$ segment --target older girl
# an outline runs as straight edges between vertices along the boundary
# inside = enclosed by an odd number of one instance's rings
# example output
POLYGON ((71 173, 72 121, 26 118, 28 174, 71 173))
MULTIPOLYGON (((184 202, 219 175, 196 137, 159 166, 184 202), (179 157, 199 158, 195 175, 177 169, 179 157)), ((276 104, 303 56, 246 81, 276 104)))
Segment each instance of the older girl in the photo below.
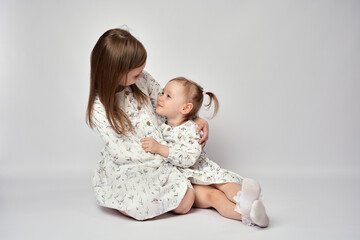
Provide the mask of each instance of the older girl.
MULTIPOLYGON (((126 30, 118 29, 112 29, 107 31, 100 37, 91 53, 91 62, 90 91, 87 112, 87 120, 90 127, 95 127, 100 134, 104 142, 104 146, 93 178, 93 186, 97 203, 102 206, 119 210, 121 213, 139 220, 149 219, 169 211, 180 214, 186 214, 194 203, 195 193, 190 182, 183 173, 178 170, 176 160, 170 161, 159 155, 144 152, 141 147, 140 138, 151 137, 161 143, 165 143, 162 136, 159 123, 164 120, 155 113, 157 97, 161 95, 162 90, 158 83, 144 69, 146 62, 147 54, 143 45, 126 30)), ((195 120, 201 126, 197 131, 204 130, 204 135, 201 142, 204 144, 208 134, 207 121, 199 118, 195 120)))

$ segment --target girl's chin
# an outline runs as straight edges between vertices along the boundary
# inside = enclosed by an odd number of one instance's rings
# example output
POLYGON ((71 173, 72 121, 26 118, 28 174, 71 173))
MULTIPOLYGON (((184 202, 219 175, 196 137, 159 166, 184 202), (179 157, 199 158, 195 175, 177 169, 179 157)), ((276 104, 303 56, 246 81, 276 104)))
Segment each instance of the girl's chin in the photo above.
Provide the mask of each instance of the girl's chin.
POLYGON ((156 113, 162 116, 165 116, 166 117, 162 112, 160 108, 158 106, 156 109, 156 113))

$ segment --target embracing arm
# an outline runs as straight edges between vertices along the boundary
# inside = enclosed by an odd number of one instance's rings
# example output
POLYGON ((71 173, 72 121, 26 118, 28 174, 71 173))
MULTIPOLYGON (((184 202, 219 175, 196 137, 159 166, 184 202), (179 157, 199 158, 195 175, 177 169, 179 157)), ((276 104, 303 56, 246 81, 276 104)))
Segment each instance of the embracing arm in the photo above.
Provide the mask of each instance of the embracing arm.
POLYGON ((166 117, 156 114, 157 102, 158 97, 162 95, 162 92, 163 90, 160 85, 148 72, 144 71, 143 70, 144 75, 142 79, 140 79, 141 83, 146 87, 148 95, 149 95, 150 101, 154 110, 156 116, 160 124, 165 122, 166 121, 166 117))
POLYGON ((161 96, 163 90, 162 89, 160 85, 148 72, 144 71, 143 72, 144 76, 143 77, 141 80, 146 86, 149 96, 151 103, 154 109, 155 110, 157 106, 157 100, 159 96, 161 96))
POLYGON ((209 133, 209 127, 208 122, 204 119, 197 117, 194 121, 198 126, 196 130, 196 132, 201 133, 199 132, 203 131, 203 133, 201 137, 198 142, 200 145, 201 143, 202 148, 204 148, 208 139, 209 133))

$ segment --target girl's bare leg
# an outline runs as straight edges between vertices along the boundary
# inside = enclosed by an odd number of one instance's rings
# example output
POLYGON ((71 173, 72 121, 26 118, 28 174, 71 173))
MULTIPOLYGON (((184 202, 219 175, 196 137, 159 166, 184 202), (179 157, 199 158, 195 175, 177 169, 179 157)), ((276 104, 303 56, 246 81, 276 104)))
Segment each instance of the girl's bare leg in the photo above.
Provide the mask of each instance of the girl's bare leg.
POLYGON ((194 189, 188 188, 186 193, 184 197, 178 207, 172 211, 173 213, 178 214, 185 214, 189 212, 193 205, 195 200, 195 193, 194 189))
POLYGON ((236 196, 239 191, 241 191, 242 187, 238 183, 230 182, 229 183, 215 184, 210 185, 217 189, 223 192, 226 196, 231 202, 236 203, 233 198, 235 196, 236 196))
POLYGON ((223 191, 219 190, 212 186, 200 185, 193 185, 195 192, 195 198, 194 207, 203 208, 210 208, 210 207, 214 208, 224 217, 237 220, 241 220, 241 214, 235 211, 234 212, 235 204, 231 201, 230 201, 223 191))

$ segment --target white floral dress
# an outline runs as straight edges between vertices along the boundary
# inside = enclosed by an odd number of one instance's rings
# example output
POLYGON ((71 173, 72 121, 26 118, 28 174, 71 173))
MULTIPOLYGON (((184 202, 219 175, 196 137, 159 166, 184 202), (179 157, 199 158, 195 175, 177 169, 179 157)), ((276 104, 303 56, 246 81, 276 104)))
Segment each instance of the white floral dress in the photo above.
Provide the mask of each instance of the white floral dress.
POLYGON ((162 134, 169 148, 169 155, 167 161, 174 162, 175 158, 179 171, 194 184, 206 185, 218 183, 235 182, 241 184, 243 179, 241 176, 233 172, 223 169, 217 164, 209 159, 198 142, 200 138, 200 133, 196 133, 197 124, 191 120, 179 126, 173 127, 163 123, 161 127, 162 134))
POLYGON ((126 99, 118 102, 129 117, 135 129, 126 136, 116 133, 111 127, 106 117, 104 107, 97 96, 93 106, 93 114, 92 119, 105 144, 101 154, 100 159, 96 167, 93 179, 93 187, 98 205, 119 210, 124 212, 136 219, 141 220, 151 218, 172 210, 178 207, 188 188, 191 184, 181 171, 175 166, 175 162, 169 161, 159 155, 147 153, 141 148, 140 139, 144 137, 151 137, 163 144, 166 144, 162 137, 160 125, 164 119, 157 115, 154 110, 156 103, 157 97, 161 94, 162 90, 160 86, 148 73, 144 71, 144 76, 135 83, 145 94, 149 96, 150 102, 144 106, 140 106, 134 97, 129 86, 117 94, 118 99, 126 99))

